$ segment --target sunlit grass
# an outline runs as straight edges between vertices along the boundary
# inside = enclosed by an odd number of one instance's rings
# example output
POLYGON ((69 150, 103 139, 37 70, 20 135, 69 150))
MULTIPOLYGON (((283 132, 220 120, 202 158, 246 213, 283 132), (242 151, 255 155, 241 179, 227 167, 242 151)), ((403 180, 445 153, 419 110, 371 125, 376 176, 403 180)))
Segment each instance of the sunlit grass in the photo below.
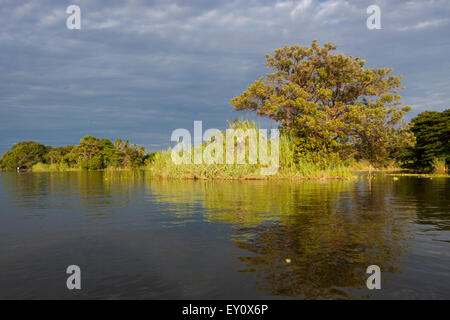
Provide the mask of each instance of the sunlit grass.
POLYGON ((53 172, 72 171, 78 171, 82 169, 78 168, 73 168, 63 164, 50 164, 38 163, 34 165, 33 165, 31 169, 32 172, 53 172))
POLYGON ((433 168, 434 172, 446 172, 447 170, 446 163, 445 159, 441 158, 438 158, 433 161, 433 168))
MULTIPOLYGON (((31 169, 32 172, 62 172, 75 171, 79 171, 86 170, 79 167, 71 167, 63 163, 48 164, 42 163, 38 163, 34 165, 33 165, 31 169)), ((137 168, 127 167, 120 168, 122 167, 108 167, 104 169, 98 170, 93 170, 96 171, 130 171, 139 169, 143 170, 148 168, 144 167, 145 166, 137 168)))
POLYGON ((289 138, 281 135, 279 149, 280 156, 279 163, 279 169, 277 173, 273 175, 262 175, 259 170, 268 165, 256 164, 176 164, 172 161, 170 149, 166 151, 157 153, 148 168, 154 176, 161 178, 190 179, 276 179, 336 179, 349 178, 353 176, 351 167, 342 163, 338 164, 321 165, 306 161, 295 162, 294 158, 294 154, 291 147, 292 143, 289 138))

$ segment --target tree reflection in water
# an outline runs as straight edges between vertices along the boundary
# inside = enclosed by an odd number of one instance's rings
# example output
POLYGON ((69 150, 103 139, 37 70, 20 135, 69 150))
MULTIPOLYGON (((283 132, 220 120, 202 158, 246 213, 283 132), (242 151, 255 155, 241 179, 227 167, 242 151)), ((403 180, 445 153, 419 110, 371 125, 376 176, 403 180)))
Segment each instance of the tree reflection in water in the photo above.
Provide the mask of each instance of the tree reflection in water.
POLYGON ((4 194, 15 198, 18 207, 30 208, 31 213, 49 214, 49 209, 57 212, 71 208, 90 216, 106 216, 113 210, 120 211, 128 206, 138 213, 132 218, 144 220, 142 214, 154 215, 159 214, 167 215, 167 219, 154 220, 181 226, 190 222, 204 222, 230 225, 231 242, 239 249, 236 263, 238 272, 256 274, 260 279, 257 287, 271 295, 312 299, 323 298, 356 298, 371 294, 365 287, 367 278, 366 267, 374 264, 381 267, 383 282, 386 274, 399 272, 400 263, 405 256, 405 240, 411 237, 411 228, 416 223, 425 224, 431 221, 442 230, 449 230, 448 215, 440 214, 438 220, 435 206, 446 207, 447 183, 433 180, 420 182, 406 178, 396 182, 390 177, 377 176, 369 185, 365 178, 346 181, 220 181, 153 180, 142 171, 129 172, 87 172, 23 175, 5 175, 1 186, 4 194), (417 203, 419 193, 421 204, 417 203))
POLYGON ((294 297, 311 299, 326 298, 361 298, 371 293, 366 289, 366 268, 373 264, 380 266, 383 274, 399 272, 398 266, 404 254, 405 248, 404 240, 410 237, 410 222, 415 214, 414 207, 396 208, 393 198, 394 186, 392 179, 379 177, 369 188, 366 180, 311 182, 270 181, 266 182, 190 182, 176 185, 171 182, 155 182, 151 185, 161 194, 177 194, 178 203, 189 203, 188 199, 202 199, 202 203, 206 210, 204 218, 211 222, 231 223, 236 231, 232 238, 238 248, 245 250, 238 259, 244 266, 238 272, 256 273, 261 280, 258 285, 260 289, 277 296, 294 297))

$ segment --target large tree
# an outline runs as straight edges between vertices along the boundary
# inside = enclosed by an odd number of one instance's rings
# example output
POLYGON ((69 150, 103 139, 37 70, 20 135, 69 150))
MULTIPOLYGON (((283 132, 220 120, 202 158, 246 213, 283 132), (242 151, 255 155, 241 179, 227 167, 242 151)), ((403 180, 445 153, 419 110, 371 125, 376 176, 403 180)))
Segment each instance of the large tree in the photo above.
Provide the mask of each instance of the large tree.
POLYGON ((417 142, 413 148, 408 148, 408 153, 406 157, 406 167, 411 167, 415 169, 425 170, 429 170, 433 169, 434 161, 437 159, 442 159, 445 163, 447 167, 450 167, 450 108, 442 112, 432 111, 426 111, 421 113, 416 117, 412 121, 411 131, 413 132, 417 142))
POLYGON ((252 84, 240 95, 230 101, 236 110, 254 110, 258 115, 267 116, 278 121, 286 132, 296 137, 296 152, 299 157, 311 157, 315 160, 335 158, 365 158, 375 165, 383 165, 389 157, 395 156, 399 147, 412 141, 402 117, 411 107, 401 107, 401 97, 398 92, 402 89, 401 77, 390 75, 392 69, 384 68, 364 68, 365 62, 361 58, 332 53, 337 47, 329 43, 321 47, 313 40, 311 47, 294 46, 277 49, 273 55, 266 55, 267 66, 276 72, 267 74, 265 80, 262 76, 252 84))
POLYGON ((0 161, 0 167, 9 170, 16 170, 16 168, 24 168, 29 169, 35 164, 39 162, 43 162, 45 154, 52 148, 47 147, 39 143, 31 141, 23 141, 25 142, 20 142, 12 146, 11 149, 4 153, 0 161))

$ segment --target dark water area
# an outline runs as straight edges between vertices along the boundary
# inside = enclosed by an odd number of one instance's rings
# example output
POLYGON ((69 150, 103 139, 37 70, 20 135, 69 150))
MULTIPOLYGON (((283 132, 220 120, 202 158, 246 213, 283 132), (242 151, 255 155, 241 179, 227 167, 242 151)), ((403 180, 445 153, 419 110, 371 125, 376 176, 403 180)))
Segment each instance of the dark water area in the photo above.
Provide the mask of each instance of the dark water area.
POLYGON ((144 171, 126 172, 9 173, 0 173, 0 299, 450 299, 450 178, 443 178, 394 177, 380 173, 370 181, 363 176, 347 181, 166 181, 151 179, 144 171), (82 290, 68 290, 66 269, 70 264, 81 267, 82 290), (368 265, 377 265, 381 268, 382 290, 369 290, 366 286, 368 265))

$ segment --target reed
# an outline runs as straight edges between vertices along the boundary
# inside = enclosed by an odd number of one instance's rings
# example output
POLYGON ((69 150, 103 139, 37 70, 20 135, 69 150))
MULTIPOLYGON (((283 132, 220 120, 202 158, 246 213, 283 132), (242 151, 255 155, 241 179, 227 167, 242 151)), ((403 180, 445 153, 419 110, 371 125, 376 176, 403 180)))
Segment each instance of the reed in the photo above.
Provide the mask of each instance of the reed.
MULTIPOLYGON (((161 152, 156 153, 150 163, 148 168, 154 177, 164 178, 185 179, 246 179, 327 179, 348 178, 353 176, 352 171, 350 166, 343 163, 323 165, 316 164, 310 161, 295 161, 295 156, 292 147, 292 142, 290 138, 281 134, 279 144, 279 169, 277 173, 273 175, 261 175, 260 170, 264 165, 258 164, 176 164, 172 161, 171 154, 171 149, 161 152)), ((191 155, 195 152, 192 150, 191 155)))

